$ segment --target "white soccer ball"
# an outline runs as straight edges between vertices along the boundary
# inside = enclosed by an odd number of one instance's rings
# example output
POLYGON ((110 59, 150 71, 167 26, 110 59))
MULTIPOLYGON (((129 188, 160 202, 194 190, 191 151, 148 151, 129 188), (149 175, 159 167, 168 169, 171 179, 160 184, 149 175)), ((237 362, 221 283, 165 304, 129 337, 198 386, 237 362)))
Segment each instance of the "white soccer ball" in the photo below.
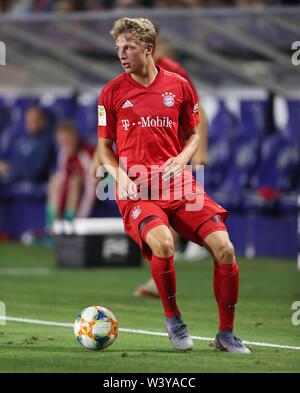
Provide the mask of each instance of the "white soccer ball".
POLYGON ((74 324, 74 333, 78 342, 85 347, 92 350, 101 350, 113 344, 118 334, 118 321, 112 312, 107 308, 100 306, 90 306, 92 307, 85 308, 77 317, 74 324))

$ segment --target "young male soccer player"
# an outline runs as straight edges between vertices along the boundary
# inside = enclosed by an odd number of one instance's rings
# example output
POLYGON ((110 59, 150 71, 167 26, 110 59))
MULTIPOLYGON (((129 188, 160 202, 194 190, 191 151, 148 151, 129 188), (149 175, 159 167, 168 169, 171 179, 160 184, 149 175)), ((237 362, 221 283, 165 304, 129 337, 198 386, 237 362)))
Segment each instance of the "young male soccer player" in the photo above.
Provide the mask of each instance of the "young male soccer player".
POLYGON ((152 276, 155 282, 164 308, 167 331, 172 344, 175 349, 184 351, 192 349, 192 340, 183 321, 176 302, 176 282, 174 266, 174 249, 173 240, 169 226, 188 239, 205 246, 212 254, 215 260, 214 281, 214 291, 219 309, 220 326, 214 342, 217 349, 231 352, 242 353, 250 352, 233 333, 234 317, 238 294, 238 268, 231 243, 224 222, 228 212, 210 199, 196 182, 185 166, 198 148, 199 138, 195 128, 199 121, 197 102, 187 81, 178 75, 155 66, 152 55, 155 45, 156 33, 153 25, 149 20, 140 18, 135 19, 123 18, 116 21, 112 31, 116 44, 118 55, 125 72, 104 87, 99 97, 98 118, 99 153, 103 164, 117 182, 117 203, 122 216, 126 232, 140 245, 144 256, 150 263, 152 276), (184 148, 180 145, 178 134, 179 123, 185 131, 186 135, 184 148), (189 194, 184 192, 180 199, 178 193, 189 186, 189 194), (187 207, 193 203, 193 210, 187 207), (112 149, 115 141, 116 152, 112 149), (169 184, 169 190, 163 184, 169 184))
MULTIPOLYGON (((185 69, 165 54, 165 49, 163 45, 161 45, 159 31, 160 29, 158 23, 154 24, 156 35, 155 51, 152 55, 156 65, 166 70, 180 75, 188 81, 194 94, 197 99, 200 118, 201 118, 201 122, 197 125, 197 129, 200 139, 199 147, 192 157, 190 162, 193 167, 197 165, 203 165, 207 163, 207 121, 205 111, 200 100, 199 99, 197 91, 191 79, 185 69)), ((132 295, 139 297, 152 297, 159 298, 159 294, 152 276, 146 282, 138 286, 132 295)), ((91 175, 92 179, 97 180, 97 170, 101 163, 99 159, 100 158, 96 149, 94 154, 93 161, 91 168, 91 175)), ((173 237, 175 249, 180 237, 177 232, 171 229, 171 232, 173 237)), ((180 128, 180 137, 183 144, 184 132, 180 128)))

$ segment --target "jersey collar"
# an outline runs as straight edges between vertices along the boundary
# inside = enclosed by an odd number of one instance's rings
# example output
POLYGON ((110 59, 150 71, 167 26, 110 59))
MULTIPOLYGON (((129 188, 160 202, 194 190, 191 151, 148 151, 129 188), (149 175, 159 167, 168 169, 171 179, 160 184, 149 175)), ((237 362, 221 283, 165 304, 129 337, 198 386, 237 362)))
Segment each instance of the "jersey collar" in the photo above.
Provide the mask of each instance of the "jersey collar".
POLYGON ((125 77, 129 83, 135 87, 146 90, 152 89, 153 87, 157 85, 157 83, 161 80, 163 73, 161 67, 157 66, 156 66, 158 73, 155 78, 151 83, 150 85, 146 86, 145 86, 138 82, 133 79, 130 74, 124 73, 125 75, 125 77))

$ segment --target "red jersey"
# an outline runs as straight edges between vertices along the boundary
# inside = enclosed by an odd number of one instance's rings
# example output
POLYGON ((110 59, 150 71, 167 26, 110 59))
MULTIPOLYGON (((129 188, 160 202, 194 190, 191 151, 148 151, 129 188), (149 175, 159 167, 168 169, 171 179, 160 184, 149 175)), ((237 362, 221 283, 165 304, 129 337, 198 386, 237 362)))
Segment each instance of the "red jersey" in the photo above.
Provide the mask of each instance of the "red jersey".
POLYGON ((186 79, 189 83, 194 93, 194 94, 198 101, 199 101, 198 93, 197 92, 196 88, 185 69, 176 62, 170 58, 165 56, 162 56, 157 59, 156 64, 158 66, 163 68, 168 71, 179 74, 181 76, 186 79))
MULTIPOLYGON (((191 87, 198 102, 199 102, 199 97, 196 88, 193 83, 189 76, 183 67, 179 65, 179 64, 168 57, 164 56, 162 56, 156 60, 156 65, 163 68, 168 71, 179 74, 181 76, 186 79, 189 83, 191 87)), ((180 128, 179 129, 179 137, 182 148, 185 144, 185 137, 184 132, 185 131, 180 128)))
MULTIPOLYGON (((152 83, 146 87, 134 80, 129 74, 123 73, 105 86, 101 92, 98 102, 98 137, 103 138, 110 138, 116 141, 116 153, 124 169, 129 169, 137 165, 142 165, 148 171, 139 175, 140 179, 145 175, 149 181, 149 173, 153 174, 153 165, 160 166, 170 158, 178 155, 182 150, 178 132, 180 126, 187 132, 197 126, 199 120, 197 100, 188 82, 180 76, 158 67, 158 74, 152 83)), ((128 176, 135 179, 133 174, 128 176)))

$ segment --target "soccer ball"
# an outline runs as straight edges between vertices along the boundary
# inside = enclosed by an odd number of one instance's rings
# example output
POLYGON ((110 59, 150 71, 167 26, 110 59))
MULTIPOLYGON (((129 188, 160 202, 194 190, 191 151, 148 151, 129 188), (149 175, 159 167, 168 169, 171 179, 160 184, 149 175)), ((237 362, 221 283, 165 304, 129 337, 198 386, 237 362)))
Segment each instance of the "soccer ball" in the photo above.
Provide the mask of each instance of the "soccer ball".
POLYGON ((85 347, 92 350, 101 350, 113 344, 118 334, 118 322, 115 316, 109 309, 99 306, 90 306, 92 307, 85 308, 77 317, 74 324, 74 333, 78 342, 85 347))

